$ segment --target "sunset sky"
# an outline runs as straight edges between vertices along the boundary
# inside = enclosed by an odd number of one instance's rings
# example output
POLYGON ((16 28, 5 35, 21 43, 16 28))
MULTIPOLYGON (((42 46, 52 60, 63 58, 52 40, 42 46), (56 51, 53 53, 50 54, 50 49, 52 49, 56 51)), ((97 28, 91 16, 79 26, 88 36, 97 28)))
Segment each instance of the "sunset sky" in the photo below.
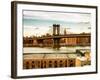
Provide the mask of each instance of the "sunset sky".
POLYGON ((36 36, 40 36, 46 33, 48 33, 52 34, 52 25, 55 24, 60 24, 60 32, 62 35, 65 28, 66 28, 67 31, 75 33, 90 32, 91 26, 91 14, 89 13, 84 13, 68 12, 61 12, 45 11, 23 11, 23 19, 24 35, 22 36, 30 36, 34 35, 36 36))

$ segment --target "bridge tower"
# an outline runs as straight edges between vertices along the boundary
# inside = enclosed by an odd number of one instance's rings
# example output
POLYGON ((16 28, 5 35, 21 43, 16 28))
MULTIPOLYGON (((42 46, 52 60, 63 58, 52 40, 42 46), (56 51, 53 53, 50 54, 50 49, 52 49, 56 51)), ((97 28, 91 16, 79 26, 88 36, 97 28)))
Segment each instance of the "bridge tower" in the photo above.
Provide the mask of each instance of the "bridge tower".
POLYGON ((58 49, 60 48, 60 38, 57 38, 58 35, 59 37, 60 33, 60 25, 58 24, 53 24, 53 48, 58 49))
POLYGON ((61 34, 60 33, 60 25, 58 24, 53 24, 53 36, 61 34))

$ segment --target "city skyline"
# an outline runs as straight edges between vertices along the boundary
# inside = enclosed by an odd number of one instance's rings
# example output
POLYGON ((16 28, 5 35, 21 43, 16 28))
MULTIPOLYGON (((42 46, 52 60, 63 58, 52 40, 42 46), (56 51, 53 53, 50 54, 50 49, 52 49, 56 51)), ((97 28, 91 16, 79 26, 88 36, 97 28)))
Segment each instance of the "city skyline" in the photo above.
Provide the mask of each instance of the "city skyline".
POLYGON ((60 26, 60 33, 62 34, 65 28, 66 28, 67 31, 75 33, 80 33, 84 32, 88 33, 92 32, 90 31, 91 27, 90 28, 91 24, 91 14, 89 13, 80 13, 64 12, 54 12, 50 11, 52 12, 48 11, 23 11, 23 20, 24 32, 24 36, 30 36, 34 35, 35 36, 39 36, 43 35, 47 33, 52 34, 52 25, 55 24, 60 24, 61 28, 60 26))

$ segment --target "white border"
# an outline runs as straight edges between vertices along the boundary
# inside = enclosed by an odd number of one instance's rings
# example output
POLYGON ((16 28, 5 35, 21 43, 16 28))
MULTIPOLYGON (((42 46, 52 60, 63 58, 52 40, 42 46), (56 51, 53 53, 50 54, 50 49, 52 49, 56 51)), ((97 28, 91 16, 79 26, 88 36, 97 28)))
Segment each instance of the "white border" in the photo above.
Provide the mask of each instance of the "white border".
POLYGON ((96 31, 96 22, 95 24, 96 20, 95 22, 96 14, 95 16, 96 12, 96 9, 90 8, 82 8, 66 7, 53 6, 39 5, 34 5, 22 4, 18 4, 17 7, 17 76, 28 76, 41 75, 54 74, 58 74, 69 73, 73 73, 88 72, 92 72, 96 70, 96 64, 95 66, 96 58, 96 46, 93 44, 96 44, 96 33, 95 35, 96 31), (91 49, 91 66, 82 67, 66 68, 60 68, 54 69, 56 68, 48 69, 39 69, 31 70, 33 69, 29 70, 23 70, 23 65, 22 67, 23 63, 23 52, 22 54, 23 50, 23 46, 22 42, 23 44, 22 35, 23 37, 22 32, 22 11, 23 9, 32 10, 44 10, 49 11, 47 10, 52 11, 59 11, 74 12, 82 12, 91 13, 91 46, 92 44, 91 49))

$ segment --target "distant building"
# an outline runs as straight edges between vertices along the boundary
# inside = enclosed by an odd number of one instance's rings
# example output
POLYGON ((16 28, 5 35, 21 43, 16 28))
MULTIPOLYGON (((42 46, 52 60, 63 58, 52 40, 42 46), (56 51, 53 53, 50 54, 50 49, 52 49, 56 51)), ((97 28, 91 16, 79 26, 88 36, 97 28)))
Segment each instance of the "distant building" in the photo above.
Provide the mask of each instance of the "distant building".
POLYGON ((67 34, 66 29, 65 27, 64 31, 64 35, 66 35, 67 34))
MULTIPOLYGON (((85 33, 83 34, 68 34, 59 36, 57 37, 61 37, 60 40, 60 42, 58 42, 62 45, 60 46, 90 46, 91 42, 91 34, 87 33, 89 34, 85 33), (64 35, 64 39, 63 37, 64 35), (67 37, 68 36, 70 37, 67 37)), ((42 37, 44 36, 35 38, 29 37, 24 37, 23 40, 23 46, 25 47, 27 47, 34 46, 32 47, 37 46, 39 47, 40 44, 44 46, 45 48, 45 46, 48 47, 52 46, 54 41, 53 41, 52 37, 54 36, 52 36, 48 34, 49 35, 42 37)))

